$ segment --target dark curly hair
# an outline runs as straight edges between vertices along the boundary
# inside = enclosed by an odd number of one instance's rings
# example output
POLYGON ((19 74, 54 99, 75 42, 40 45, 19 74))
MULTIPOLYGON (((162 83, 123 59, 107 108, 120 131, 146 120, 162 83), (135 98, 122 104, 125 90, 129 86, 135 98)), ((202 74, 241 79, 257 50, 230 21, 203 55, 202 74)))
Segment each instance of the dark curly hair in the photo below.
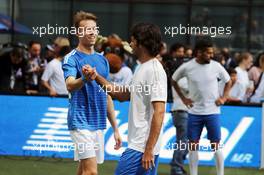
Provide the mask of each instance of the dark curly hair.
POLYGON ((162 39, 161 32, 158 26, 154 24, 150 23, 137 23, 131 30, 131 36, 133 36, 136 40, 139 46, 140 45, 141 45, 146 48, 146 49, 151 56, 157 56, 161 49, 162 43, 162 39))

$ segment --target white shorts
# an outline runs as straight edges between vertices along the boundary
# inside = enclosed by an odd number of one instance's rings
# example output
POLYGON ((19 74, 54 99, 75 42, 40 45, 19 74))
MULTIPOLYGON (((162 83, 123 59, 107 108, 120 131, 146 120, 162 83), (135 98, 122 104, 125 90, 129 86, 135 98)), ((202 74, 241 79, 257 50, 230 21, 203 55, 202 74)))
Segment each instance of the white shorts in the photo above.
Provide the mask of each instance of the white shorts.
POLYGON ((99 164, 103 163, 104 159, 104 134, 103 130, 89 131, 91 130, 81 129, 83 130, 76 129, 78 130, 74 130, 70 131, 70 133, 72 140, 74 144, 74 160, 77 161, 84 159, 96 157, 97 163, 99 164))

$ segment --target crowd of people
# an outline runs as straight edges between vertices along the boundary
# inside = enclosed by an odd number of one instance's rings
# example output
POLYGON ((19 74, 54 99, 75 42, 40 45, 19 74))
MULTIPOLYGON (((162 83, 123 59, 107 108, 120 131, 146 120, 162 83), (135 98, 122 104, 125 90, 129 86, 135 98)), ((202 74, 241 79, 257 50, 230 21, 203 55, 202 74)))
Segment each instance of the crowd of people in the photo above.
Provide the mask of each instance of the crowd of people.
MULTIPOLYGON (((47 94, 51 96, 64 95, 68 94, 63 77, 63 72, 61 68, 61 63, 64 56, 72 50, 69 40, 63 37, 57 37, 52 44, 48 45, 43 49, 41 43, 37 41, 30 41, 27 46, 21 45, 13 45, 4 47, 0 52, 0 91, 6 93, 40 94, 47 94)), ((235 53, 231 53, 228 48, 224 48, 220 49, 215 47, 215 52, 214 59, 220 63, 227 70, 231 77, 232 81, 232 87, 228 101, 239 103, 259 103, 264 96, 264 77, 262 76, 264 69, 264 53, 259 53, 253 56, 250 52, 235 53)), ((140 64, 129 49, 123 49, 129 47, 129 44, 124 45, 124 43, 118 35, 114 34, 106 38, 101 37, 98 41, 95 46, 96 51, 106 56, 110 65, 110 80, 120 85, 129 85, 136 67, 140 64), (119 41, 122 45, 117 44, 119 41)), ((196 53, 190 46, 179 43, 174 43, 169 49, 165 42, 163 42, 161 51, 157 57, 163 65, 168 77, 168 101, 173 102, 175 94, 171 84, 171 78, 173 73, 179 66, 195 57, 196 53)), ((223 91, 223 84, 219 78, 219 86, 223 91)))

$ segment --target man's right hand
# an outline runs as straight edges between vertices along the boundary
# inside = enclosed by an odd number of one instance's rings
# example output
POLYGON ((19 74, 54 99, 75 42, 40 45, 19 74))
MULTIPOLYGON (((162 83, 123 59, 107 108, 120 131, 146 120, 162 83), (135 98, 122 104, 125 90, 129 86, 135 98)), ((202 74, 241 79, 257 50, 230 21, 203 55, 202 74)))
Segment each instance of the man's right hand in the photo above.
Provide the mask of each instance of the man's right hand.
POLYGON ((49 95, 53 97, 57 96, 58 95, 56 91, 52 89, 49 91, 49 95))
POLYGON ((86 80, 89 81, 95 80, 95 79, 97 75, 96 69, 91 67, 91 66, 87 64, 88 65, 84 65, 82 68, 82 72, 86 80))
POLYGON ((183 98, 182 99, 183 103, 188 107, 186 108, 192 108, 193 106, 193 101, 190 99, 185 97, 183 98))

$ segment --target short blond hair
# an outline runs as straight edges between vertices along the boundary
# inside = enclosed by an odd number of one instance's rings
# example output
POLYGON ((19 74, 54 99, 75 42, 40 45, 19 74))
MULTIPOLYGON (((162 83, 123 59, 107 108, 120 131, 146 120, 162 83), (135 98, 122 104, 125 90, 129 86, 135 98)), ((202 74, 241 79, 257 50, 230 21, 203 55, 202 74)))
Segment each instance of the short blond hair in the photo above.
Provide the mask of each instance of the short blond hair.
POLYGON ((84 20, 92 20, 96 22, 97 22, 97 18, 94 14, 82 11, 77 12, 74 16, 74 25, 77 29, 79 26, 81 21, 84 20))

